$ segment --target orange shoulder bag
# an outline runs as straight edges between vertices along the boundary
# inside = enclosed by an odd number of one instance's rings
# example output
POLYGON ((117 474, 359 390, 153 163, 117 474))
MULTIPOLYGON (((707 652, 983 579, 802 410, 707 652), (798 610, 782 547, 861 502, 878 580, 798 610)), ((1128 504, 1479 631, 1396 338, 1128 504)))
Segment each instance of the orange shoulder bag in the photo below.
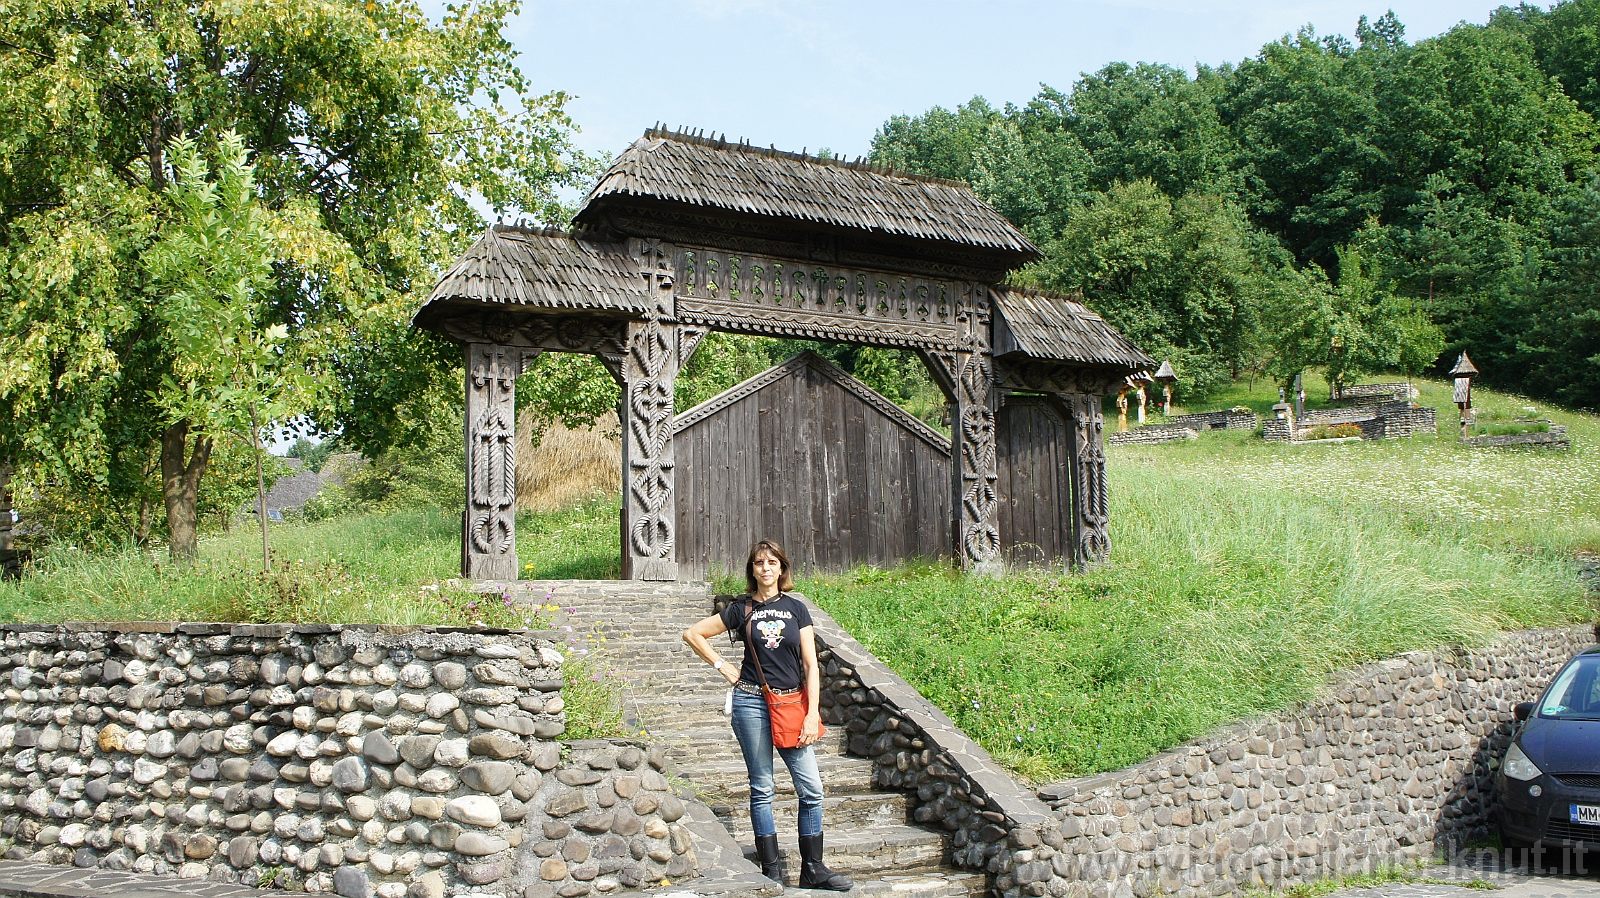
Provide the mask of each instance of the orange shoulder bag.
MULTIPOLYGON (((800 748, 800 738, 807 707, 807 691, 804 685, 792 693, 776 694, 767 684, 760 662, 757 646, 752 640, 752 629, 755 601, 752 595, 749 601, 745 626, 746 647, 755 663, 764 698, 768 706, 773 745, 780 748, 800 748)), ((827 732, 819 721, 818 740, 827 732)))

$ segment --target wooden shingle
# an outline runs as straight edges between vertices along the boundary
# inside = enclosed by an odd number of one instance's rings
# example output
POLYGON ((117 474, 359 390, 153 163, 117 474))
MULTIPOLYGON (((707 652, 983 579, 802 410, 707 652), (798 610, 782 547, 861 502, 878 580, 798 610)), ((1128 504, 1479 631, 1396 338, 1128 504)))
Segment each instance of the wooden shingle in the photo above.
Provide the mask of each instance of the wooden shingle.
POLYGON ((853 163, 652 129, 616 159, 587 197, 575 221, 599 220, 601 209, 614 202, 644 199, 893 236, 946 242, 983 250, 1015 254, 1024 261, 1039 257, 1039 251, 1017 228, 977 197, 965 183, 899 173, 878 165, 853 163))
POLYGON ((994 351, 997 357, 1019 354, 1035 360, 1143 370, 1153 366, 1156 361, 1075 298, 1033 289, 999 287, 994 292, 998 316, 994 351))

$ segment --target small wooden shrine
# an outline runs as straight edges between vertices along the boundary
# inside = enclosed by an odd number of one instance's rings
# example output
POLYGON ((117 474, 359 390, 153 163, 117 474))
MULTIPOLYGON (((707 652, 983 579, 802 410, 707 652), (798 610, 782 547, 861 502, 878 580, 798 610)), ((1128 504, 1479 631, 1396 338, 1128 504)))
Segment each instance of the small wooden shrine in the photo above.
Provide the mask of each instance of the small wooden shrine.
MULTIPOLYGON (((701 547, 679 541, 679 457, 675 449, 674 381, 708 331, 791 337, 915 350, 947 398, 954 436, 939 507, 950 516, 948 554, 968 569, 993 570, 1003 563, 1002 506, 1020 486, 1001 483, 1001 454, 1032 450, 1015 442, 1045 441, 1060 464, 1048 484, 1036 483, 1023 504, 1041 506, 1061 520, 1071 543, 1053 544, 1049 553, 1078 564, 1105 558, 1108 549, 1101 399, 1153 360, 1071 297, 1003 286, 1005 274, 1041 255, 1027 238, 962 184, 654 128, 617 158, 588 195, 569 232, 494 225, 445 273, 413 320, 463 345, 465 354, 467 476, 462 568, 465 577, 508 580, 516 578, 514 382, 547 350, 596 355, 620 385, 624 456, 623 573, 628 579, 676 580, 681 559, 705 557, 701 547)), ((745 547, 765 533, 748 532, 737 542, 745 547)), ((911 518, 894 525, 914 530, 925 523, 911 518)))

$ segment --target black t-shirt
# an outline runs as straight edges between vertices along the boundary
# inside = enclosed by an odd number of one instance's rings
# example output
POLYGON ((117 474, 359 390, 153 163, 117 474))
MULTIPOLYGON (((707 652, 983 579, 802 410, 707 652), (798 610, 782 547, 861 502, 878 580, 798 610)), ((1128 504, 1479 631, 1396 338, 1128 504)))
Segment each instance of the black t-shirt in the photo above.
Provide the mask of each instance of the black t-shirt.
MULTIPOLYGON (((808 609, 803 602, 787 594, 781 594, 776 599, 755 605, 750 637, 747 642, 739 679, 757 685, 761 684, 752 653, 759 651, 761 667, 769 687, 775 690, 791 690, 804 685, 804 671, 799 632, 813 623, 808 609)), ((745 616, 750 604, 749 597, 744 596, 730 604, 721 614, 721 618, 730 631, 744 638, 745 616)))

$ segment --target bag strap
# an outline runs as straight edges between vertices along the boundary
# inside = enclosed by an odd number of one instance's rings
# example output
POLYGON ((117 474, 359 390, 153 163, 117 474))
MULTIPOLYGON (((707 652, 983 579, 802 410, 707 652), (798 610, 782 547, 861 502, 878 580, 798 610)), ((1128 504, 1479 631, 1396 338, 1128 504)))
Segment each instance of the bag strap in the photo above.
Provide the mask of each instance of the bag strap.
POLYGON ((751 595, 748 600, 748 606, 745 627, 746 649, 755 664, 764 694, 770 694, 771 690, 765 679, 759 658, 759 652, 752 638, 751 632, 755 605, 754 595, 751 595))

